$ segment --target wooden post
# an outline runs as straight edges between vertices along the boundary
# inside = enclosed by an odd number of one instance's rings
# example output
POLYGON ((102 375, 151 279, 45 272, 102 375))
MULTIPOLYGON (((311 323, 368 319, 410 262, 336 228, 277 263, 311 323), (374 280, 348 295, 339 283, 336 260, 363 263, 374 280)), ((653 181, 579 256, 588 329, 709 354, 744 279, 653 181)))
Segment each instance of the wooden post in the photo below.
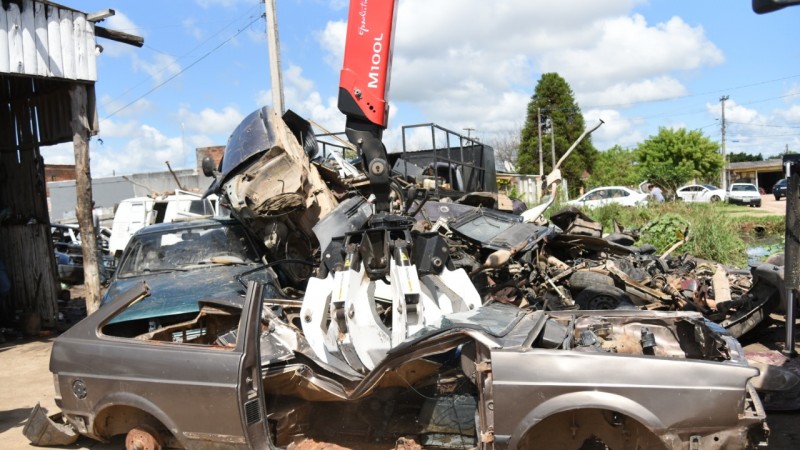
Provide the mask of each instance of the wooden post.
POLYGON ((84 277, 87 313, 92 314, 100 306, 100 283, 99 276, 97 242, 92 213, 92 191, 89 158, 89 140, 90 132, 87 112, 88 102, 87 85, 76 83, 70 88, 71 110, 71 120, 75 160, 76 184, 76 216, 79 225, 82 245, 84 277))
POLYGON ((785 228, 785 263, 784 270, 786 305, 785 324, 786 340, 783 354, 792 357, 797 356, 795 349, 796 340, 795 327, 797 314, 798 298, 800 292, 800 155, 783 155, 783 163, 789 168, 789 175, 787 180, 785 228))

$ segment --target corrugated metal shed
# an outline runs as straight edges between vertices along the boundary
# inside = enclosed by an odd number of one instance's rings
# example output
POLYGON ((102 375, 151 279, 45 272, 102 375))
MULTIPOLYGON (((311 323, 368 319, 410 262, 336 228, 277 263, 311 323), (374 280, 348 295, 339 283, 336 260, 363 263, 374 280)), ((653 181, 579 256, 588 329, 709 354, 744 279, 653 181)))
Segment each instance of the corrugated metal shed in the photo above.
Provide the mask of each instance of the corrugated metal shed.
MULTIPOLYGON (((44 326, 53 326, 56 316, 56 300, 59 288, 47 207, 43 160, 39 147, 68 142, 75 143, 76 174, 88 179, 88 138, 98 130, 94 84, 97 77, 95 47, 95 26, 85 13, 47 1, 21 0, 1 0, 0 5, 0 254, 12 283, 10 296, 0 309, 0 318, 8 319, 19 313, 40 320, 44 326)), ((81 195, 82 211, 90 211, 91 185, 85 182, 88 187, 81 195)))
POLYGON ((20 0, 3 0, 0 5, 0 73, 21 74, 32 76, 83 81, 97 81, 97 72, 95 46, 95 24, 87 19, 86 14, 48 1, 20 0))

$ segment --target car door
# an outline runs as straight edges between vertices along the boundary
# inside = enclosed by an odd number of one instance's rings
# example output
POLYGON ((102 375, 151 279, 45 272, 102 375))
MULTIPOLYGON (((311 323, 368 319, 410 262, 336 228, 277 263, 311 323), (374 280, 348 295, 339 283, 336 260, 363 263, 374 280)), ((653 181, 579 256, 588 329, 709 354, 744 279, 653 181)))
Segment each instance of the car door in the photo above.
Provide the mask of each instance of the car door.
POLYGON ((605 204, 615 203, 628 206, 632 206, 635 202, 630 198, 630 194, 626 191, 622 189, 608 189, 607 192, 608 196, 605 204))
POLYGON ((687 186, 684 190, 684 200, 688 202, 694 202, 698 200, 697 198, 698 192, 698 186, 692 185, 691 186, 687 186))
POLYGON ((592 208, 597 207, 602 205, 606 195, 608 195, 604 189, 597 189, 587 193, 581 198, 580 202, 581 206, 592 208))
POLYGON ((260 350, 261 316, 264 285, 255 281, 249 281, 240 328, 241 337, 237 340, 237 349, 241 348, 242 354, 239 366, 239 378, 237 387, 239 400, 240 416, 250 449, 272 449, 267 422, 266 403, 262 380, 260 350))
POLYGON ((707 188, 704 186, 698 186, 697 188, 696 197, 696 201, 703 202, 710 202, 711 194, 711 190, 707 188))

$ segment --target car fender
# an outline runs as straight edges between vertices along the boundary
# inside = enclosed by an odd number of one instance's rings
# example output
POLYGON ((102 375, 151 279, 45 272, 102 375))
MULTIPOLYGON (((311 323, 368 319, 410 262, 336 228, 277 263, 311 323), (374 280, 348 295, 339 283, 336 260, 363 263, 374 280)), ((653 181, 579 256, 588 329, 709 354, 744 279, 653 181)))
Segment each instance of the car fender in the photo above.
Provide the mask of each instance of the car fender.
POLYGON ((540 404, 526 415, 517 425, 508 443, 508 448, 516 448, 520 441, 526 433, 543 420, 553 415, 570 410, 589 409, 604 409, 622 413, 636 420, 664 439, 666 428, 662 421, 646 407, 628 398, 615 394, 604 392, 591 392, 585 391, 568 393, 554 397, 540 404))
MULTIPOLYGON (((184 448, 190 448, 191 441, 188 441, 171 418, 167 415, 155 404, 149 400, 139 395, 128 392, 115 392, 101 398, 93 409, 96 411, 93 422, 89 428, 93 435, 96 432, 95 428, 94 419, 102 414, 106 409, 114 407, 123 406, 131 407, 142 411, 154 417, 167 429, 171 432, 175 439, 179 441, 184 448)), ((107 436, 102 437, 107 438, 107 436)))

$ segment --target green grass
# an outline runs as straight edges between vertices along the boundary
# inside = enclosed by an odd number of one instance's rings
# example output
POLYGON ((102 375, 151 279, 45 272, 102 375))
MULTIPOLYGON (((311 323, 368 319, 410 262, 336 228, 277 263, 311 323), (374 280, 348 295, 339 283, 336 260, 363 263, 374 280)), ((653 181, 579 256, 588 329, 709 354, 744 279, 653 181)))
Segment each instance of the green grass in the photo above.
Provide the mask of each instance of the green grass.
POLYGON ((721 203, 709 204, 674 202, 661 203, 640 207, 626 207, 618 205, 610 205, 585 211, 589 216, 603 224, 605 233, 612 232, 614 220, 626 229, 640 229, 642 233, 639 244, 649 243, 657 248, 659 253, 663 252, 682 237, 682 233, 688 223, 691 236, 690 240, 676 251, 676 254, 688 253, 694 256, 729 265, 743 267, 746 263, 746 240, 749 236, 770 237, 783 236, 785 219, 780 216, 764 215, 756 208, 734 206, 721 203))

